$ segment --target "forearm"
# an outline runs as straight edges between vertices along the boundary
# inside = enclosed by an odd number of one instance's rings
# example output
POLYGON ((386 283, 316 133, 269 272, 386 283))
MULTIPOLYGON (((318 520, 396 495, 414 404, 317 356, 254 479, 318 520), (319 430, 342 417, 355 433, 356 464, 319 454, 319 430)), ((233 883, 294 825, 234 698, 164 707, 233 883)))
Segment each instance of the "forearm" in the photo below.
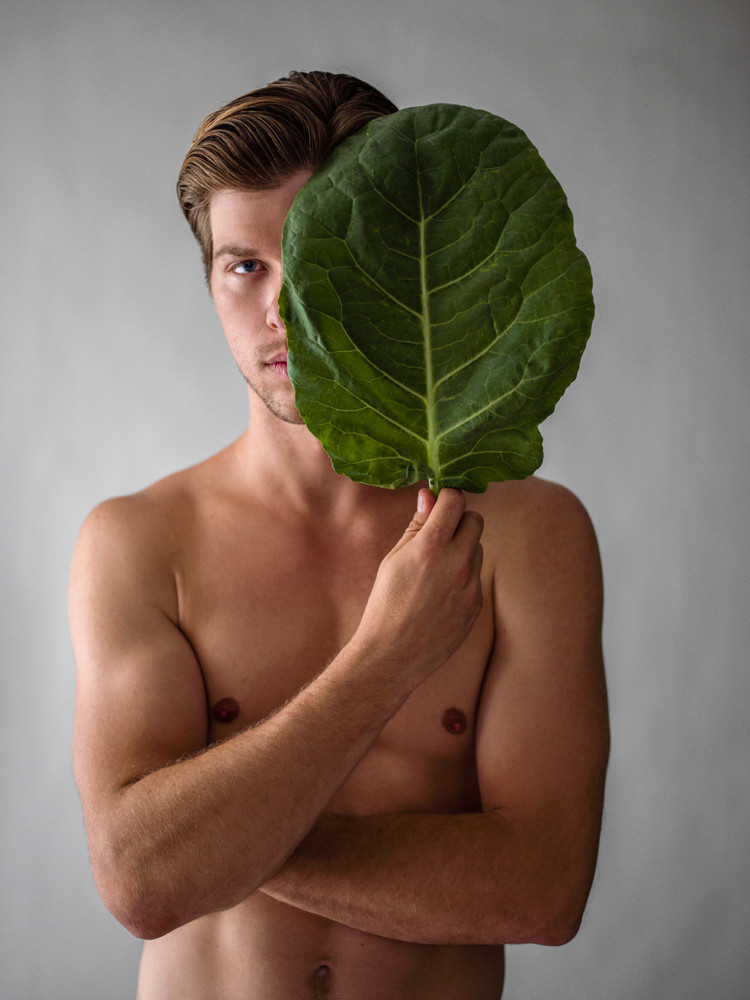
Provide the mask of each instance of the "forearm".
POLYGON ((561 944, 574 936, 591 881, 584 869, 573 874, 549 831, 521 831, 498 813, 446 814, 406 814, 358 817, 324 816, 276 876, 263 886, 263 891, 282 901, 349 926, 384 937, 425 944, 448 945, 523 943, 561 944))
POLYGON ((408 694, 394 685, 387 687, 365 652, 347 647, 325 670, 282 709, 262 723, 198 755, 161 768, 118 791, 107 818, 108 836, 95 838, 92 860, 103 897, 118 918, 141 937, 157 936, 198 916, 237 904, 273 874, 305 836, 333 795, 372 744, 374 739, 408 694))

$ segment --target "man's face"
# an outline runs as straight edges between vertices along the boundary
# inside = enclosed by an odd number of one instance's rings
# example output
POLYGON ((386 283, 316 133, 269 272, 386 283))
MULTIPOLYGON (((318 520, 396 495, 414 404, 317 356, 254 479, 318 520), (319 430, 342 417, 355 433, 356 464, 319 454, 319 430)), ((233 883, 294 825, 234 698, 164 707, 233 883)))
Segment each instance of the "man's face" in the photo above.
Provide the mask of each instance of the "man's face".
POLYGON ((232 353, 246 382, 273 414, 285 421, 298 424, 302 421, 294 405, 294 392, 288 377, 286 363, 287 349, 285 328, 278 313, 278 300, 281 284, 281 237, 284 221, 296 194, 312 174, 303 170, 277 188, 265 191, 223 190, 213 194, 210 203, 210 219, 214 254, 212 262, 210 285, 215 305, 232 353))

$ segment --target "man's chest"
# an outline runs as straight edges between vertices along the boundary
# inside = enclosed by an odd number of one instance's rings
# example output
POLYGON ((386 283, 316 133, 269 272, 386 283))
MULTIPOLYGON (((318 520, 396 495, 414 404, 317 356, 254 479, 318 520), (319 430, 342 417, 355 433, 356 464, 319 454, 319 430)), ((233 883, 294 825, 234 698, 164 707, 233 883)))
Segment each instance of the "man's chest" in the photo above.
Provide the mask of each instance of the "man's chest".
MULTIPOLYGON (((229 544, 219 538, 197 551, 180 583, 182 625, 196 652, 205 680, 211 740, 221 739, 262 720, 290 699, 325 667, 354 634, 368 599, 384 550, 359 551, 340 558, 324 547, 303 545, 292 539, 259 533, 229 544)), ((484 673, 494 640, 494 620, 489 596, 472 634, 455 655, 414 692, 382 732, 370 753, 341 791, 337 808, 355 812, 365 801, 386 808, 446 808, 465 792, 469 775, 474 775, 474 724, 484 673)))

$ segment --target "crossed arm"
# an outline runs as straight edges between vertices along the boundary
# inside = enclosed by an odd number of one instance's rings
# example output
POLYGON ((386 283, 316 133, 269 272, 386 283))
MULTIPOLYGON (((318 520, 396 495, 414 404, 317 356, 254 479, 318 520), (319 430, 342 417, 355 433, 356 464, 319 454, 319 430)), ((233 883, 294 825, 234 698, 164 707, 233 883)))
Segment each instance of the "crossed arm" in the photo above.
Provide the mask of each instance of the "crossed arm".
POLYGON ((602 591, 597 546, 588 519, 569 495, 547 515, 554 519, 512 560, 517 567, 512 587, 498 588, 496 616, 501 629, 483 689, 477 727, 477 764, 484 811, 478 814, 434 815, 417 813, 379 816, 323 816, 279 873, 263 886, 263 891, 283 901, 356 928, 387 937, 428 944, 567 943, 577 932, 592 882, 597 856, 609 744, 607 702, 600 643, 602 591))
MULTIPOLYGON (((97 884, 109 908, 138 936, 155 937, 201 915, 232 906, 259 889, 301 908, 385 937, 429 943, 496 943, 520 940, 559 943, 576 931, 595 866, 607 748, 606 702, 599 649, 600 582, 595 546, 586 517, 569 515, 551 565, 549 536, 508 557, 528 575, 496 586, 501 618, 496 648, 483 691, 477 729, 477 762, 484 812, 473 815, 322 816, 325 806, 409 694, 451 654, 446 635, 459 645, 477 614, 478 526, 446 498, 434 520, 434 538, 422 531, 428 514, 412 523, 381 574, 353 642, 276 716, 220 745, 205 749, 205 702, 193 653, 173 626, 168 583, 153 559, 131 575, 136 583, 130 590, 108 572, 85 585, 94 556, 84 540, 71 604, 81 677, 77 697, 76 764, 97 884), (321 742, 314 722, 334 715, 348 720, 321 742), (427 655, 438 620, 440 656, 427 655), (143 592, 159 598, 143 606, 143 592), (432 622, 420 636, 419 621, 432 622)), ((108 564, 128 563, 127 535, 110 525, 108 564)))

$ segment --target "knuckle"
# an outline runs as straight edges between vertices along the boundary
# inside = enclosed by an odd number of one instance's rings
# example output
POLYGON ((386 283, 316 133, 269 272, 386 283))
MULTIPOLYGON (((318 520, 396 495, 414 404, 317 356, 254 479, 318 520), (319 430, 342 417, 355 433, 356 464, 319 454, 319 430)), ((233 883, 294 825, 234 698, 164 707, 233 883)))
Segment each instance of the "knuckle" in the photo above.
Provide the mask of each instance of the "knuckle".
POLYGON ((478 541, 483 532, 484 526, 484 520, 481 514, 472 510, 466 510, 463 515, 461 520, 461 524, 467 537, 478 541))
POLYGON ((460 561, 454 569, 452 580, 456 589, 462 591, 467 591, 471 599, 477 589, 481 592, 481 583, 476 560, 473 555, 468 558, 460 561))
POLYGON ((439 548, 443 547, 448 537, 448 533, 442 525, 438 524, 429 524, 424 528, 420 534, 428 551, 434 551, 439 548))
POLYGON ((464 516, 474 522, 481 532, 484 527, 484 519, 482 515, 478 512, 474 510, 466 510, 464 516))
POLYGON ((449 488, 448 503, 451 508, 456 511, 466 512, 466 500, 464 496, 460 491, 449 488))

